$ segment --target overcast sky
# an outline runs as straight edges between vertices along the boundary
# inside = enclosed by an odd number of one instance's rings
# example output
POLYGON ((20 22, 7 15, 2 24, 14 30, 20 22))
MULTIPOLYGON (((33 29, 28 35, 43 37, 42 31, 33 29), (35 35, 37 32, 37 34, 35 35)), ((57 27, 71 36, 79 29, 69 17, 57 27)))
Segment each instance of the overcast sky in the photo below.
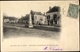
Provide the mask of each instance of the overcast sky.
POLYGON ((59 6, 65 2, 59 1, 55 2, 57 1, 50 1, 52 2, 48 1, 44 1, 46 2, 40 1, 42 2, 39 1, 35 2, 37 1, 33 2, 34 1, 30 2, 32 1, 24 1, 26 2, 22 1, 15 1, 17 2, 13 1, 9 1, 5 2, 1 2, 1 8, 2 12, 9 16, 14 16, 18 18, 20 18, 20 17, 30 13, 30 9, 31 10, 44 13, 45 11, 46 13, 49 9, 49 6, 54 7, 55 6, 59 6))

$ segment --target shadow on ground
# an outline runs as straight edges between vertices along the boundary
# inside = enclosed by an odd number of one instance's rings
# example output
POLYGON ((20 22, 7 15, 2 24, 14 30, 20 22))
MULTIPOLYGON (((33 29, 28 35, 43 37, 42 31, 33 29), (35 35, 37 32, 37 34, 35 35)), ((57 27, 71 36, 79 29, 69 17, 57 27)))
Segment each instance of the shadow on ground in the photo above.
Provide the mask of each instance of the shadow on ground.
MULTIPOLYGON (((55 27, 54 29, 54 26, 52 26, 46 27, 49 25, 44 26, 46 25, 34 25, 32 29, 42 30, 49 31, 60 32, 60 27, 55 27)), ((28 28, 29 27, 25 27, 25 24, 10 24, 11 26, 24 28, 28 28)))
POLYGON ((42 26, 34 26, 33 29, 43 30, 48 31, 60 32, 60 26, 59 28, 55 27, 56 28, 52 27, 54 28, 50 27, 46 27, 42 26))

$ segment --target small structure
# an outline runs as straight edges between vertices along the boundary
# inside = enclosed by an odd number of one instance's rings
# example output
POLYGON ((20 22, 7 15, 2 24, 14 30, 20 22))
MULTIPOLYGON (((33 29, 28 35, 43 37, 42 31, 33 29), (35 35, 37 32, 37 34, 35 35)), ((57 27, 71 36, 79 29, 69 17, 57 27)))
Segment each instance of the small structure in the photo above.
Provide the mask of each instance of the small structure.
POLYGON ((4 23, 8 23, 9 21, 10 20, 6 18, 4 19, 3 20, 4 23))

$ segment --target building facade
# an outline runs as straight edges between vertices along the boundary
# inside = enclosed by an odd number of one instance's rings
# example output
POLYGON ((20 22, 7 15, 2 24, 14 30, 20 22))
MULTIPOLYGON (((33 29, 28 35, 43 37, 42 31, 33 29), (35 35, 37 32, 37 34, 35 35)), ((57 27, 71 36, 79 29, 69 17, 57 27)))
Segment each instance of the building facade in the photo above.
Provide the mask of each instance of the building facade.
POLYGON ((46 16, 40 12, 31 11, 30 14, 31 12, 32 17, 32 21, 34 25, 39 25, 46 24, 46 16))
POLYGON ((61 18, 60 11, 60 7, 56 6, 52 7, 54 8, 49 7, 49 11, 46 12, 47 21, 48 25, 56 25, 60 26, 61 22, 61 18))

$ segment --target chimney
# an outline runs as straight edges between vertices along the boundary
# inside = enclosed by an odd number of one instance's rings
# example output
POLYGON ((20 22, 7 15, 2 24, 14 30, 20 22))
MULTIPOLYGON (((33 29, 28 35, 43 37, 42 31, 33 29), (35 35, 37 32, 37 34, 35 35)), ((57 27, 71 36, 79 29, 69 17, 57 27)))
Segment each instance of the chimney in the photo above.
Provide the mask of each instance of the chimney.
POLYGON ((52 7, 49 7, 49 11, 51 8, 52 7))
POLYGON ((30 13, 31 15, 33 11, 31 9, 30 13))
POLYGON ((45 16, 45 11, 44 14, 45 16))

